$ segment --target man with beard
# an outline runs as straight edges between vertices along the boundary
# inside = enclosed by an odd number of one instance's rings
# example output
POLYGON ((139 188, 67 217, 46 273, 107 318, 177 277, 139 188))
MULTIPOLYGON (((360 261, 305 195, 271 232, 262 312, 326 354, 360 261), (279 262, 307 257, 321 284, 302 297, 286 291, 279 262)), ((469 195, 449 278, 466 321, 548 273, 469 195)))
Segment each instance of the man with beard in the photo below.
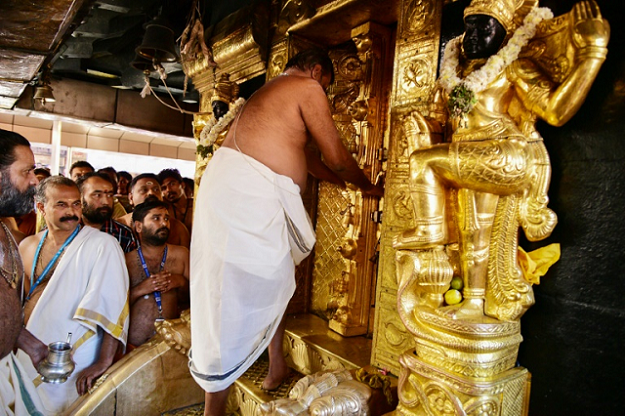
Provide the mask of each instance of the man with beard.
POLYGON ((125 225, 112 219, 114 195, 114 188, 108 176, 103 173, 90 172, 80 177, 76 182, 81 193, 82 205, 83 223, 111 235, 117 239, 124 253, 134 250, 137 246, 132 230, 125 225))
POLYGON ((181 221, 191 233, 193 218, 193 199, 186 196, 184 182, 182 177, 177 169, 165 169, 158 173, 159 184, 161 184, 161 188, 164 200, 170 204, 175 218, 181 221))
MULTIPOLYGON (((162 196, 160 184, 157 176, 151 173, 143 173, 135 177, 131 182, 129 188, 129 201, 132 206, 136 206, 144 202, 157 200, 162 202, 162 196)), ((190 243, 190 236, 189 232, 182 222, 170 217, 170 234, 167 243, 175 245, 180 245, 189 249, 190 243)), ((132 219, 132 214, 130 213, 122 217, 116 219, 120 222, 134 229, 134 225, 132 219)))
MULTIPOLYGON (((122 250, 112 236, 87 226, 81 227, 82 208, 80 193, 76 184, 68 178, 53 176, 43 181, 37 189, 36 200, 38 209, 46 220, 47 229, 23 240, 20 246, 26 277, 24 287, 24 321, 26 329, 46 344, 65 340, 72 332, 73 356, 76 368, 65 384, 41 383, 36 387, 44 407, 44 413, 57 414, 68 408, 79 396, 87 392, 112 363, 119 343, 126 343, 128 324, 128 295, 129 281, 122 250)), ((20 352, 18 358, 25 369, 28 378, 34 380, 39 377, 31 359, 20 352)))
MULTIPOLYGON (((22 310, 18 291, 21 286, 24 272, 16 241, 7 226, 0 220, 0 306, 0 412, 9 415, 40 415, 43 408, 31 379, 27 377, 23 367, 12 351, 17 347, 29 354, 32 365, 37 365, 47 355, 47 347, 23 327, 22 310)), ((0 130, 0 217, 10 217, 23 215, 32 210, 35 187, 38 181, 34 174, 34 157, 28 141, 18 133, 0 130)))
POLYGON ((136 206, 132 214, 135 229, 139 237, 140 245, 136 250, 126 254, 126 263, 130 278, 130 325, 128 342, 130 346, 138 347, 152 337, 155 333, 155 321, 159 319, 172 319, 180 317, 179 297, 188 296, 189 252, 187 248, 166 243, 169 236, 169 215, 168 206, 165 202, 157 200, 151 200, 136 206))

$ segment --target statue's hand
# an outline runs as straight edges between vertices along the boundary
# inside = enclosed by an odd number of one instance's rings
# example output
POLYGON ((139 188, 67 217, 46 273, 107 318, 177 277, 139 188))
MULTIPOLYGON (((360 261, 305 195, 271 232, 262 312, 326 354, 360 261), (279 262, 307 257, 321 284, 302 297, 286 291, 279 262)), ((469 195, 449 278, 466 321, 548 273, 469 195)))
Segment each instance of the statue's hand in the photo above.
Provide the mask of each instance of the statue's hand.
POLYGON ((576 47, 581 50, 591 47, 599 47, 603 48, 607 47, 610 35, 610 27, 607 21, 602 18, 598 5, 594 0, 589 1, 583 1, 576 3, 572 11, 574 22, 572 28, 572 33, 573 41, 576 47))

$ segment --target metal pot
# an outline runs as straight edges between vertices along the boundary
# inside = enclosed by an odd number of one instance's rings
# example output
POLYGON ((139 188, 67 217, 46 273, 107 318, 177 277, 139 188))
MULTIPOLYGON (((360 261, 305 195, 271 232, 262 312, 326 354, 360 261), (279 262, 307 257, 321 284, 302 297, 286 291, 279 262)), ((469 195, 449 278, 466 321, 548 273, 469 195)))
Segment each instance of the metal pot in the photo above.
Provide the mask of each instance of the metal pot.
POLYGON ((72 345, 68 342, 55 342, 48 345, 49 350, 48 355, 38 366, 38 371, 42 378, 43 382, 58 384, 63 383, 67 380, 74 370, 75 364, 72 359, 72 345))

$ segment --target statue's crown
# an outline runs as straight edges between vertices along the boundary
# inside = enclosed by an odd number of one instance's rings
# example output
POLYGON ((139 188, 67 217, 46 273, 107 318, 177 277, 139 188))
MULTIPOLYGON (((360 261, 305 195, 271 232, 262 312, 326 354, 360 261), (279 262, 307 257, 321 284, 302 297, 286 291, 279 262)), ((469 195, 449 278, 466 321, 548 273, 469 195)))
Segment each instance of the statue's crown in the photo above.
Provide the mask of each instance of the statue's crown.
POLYGON ((513 24, 516 10, 524 3, 524 0, 474 0, 465 8, 464 13, 465 18, 470 15, 478 15, 478 14, 490 16, 496 19, 504 28, 508 34, 514 29, 513 24))
POLYGON ((211 104, 216 101, 221 101, 228 104, 234 101, 238 97, 239 91, 239 87, 236 82, 230 81, 229 74, 224 73, 219 76, 217 81, 214 86, 213 93, 210 100, 211 104))

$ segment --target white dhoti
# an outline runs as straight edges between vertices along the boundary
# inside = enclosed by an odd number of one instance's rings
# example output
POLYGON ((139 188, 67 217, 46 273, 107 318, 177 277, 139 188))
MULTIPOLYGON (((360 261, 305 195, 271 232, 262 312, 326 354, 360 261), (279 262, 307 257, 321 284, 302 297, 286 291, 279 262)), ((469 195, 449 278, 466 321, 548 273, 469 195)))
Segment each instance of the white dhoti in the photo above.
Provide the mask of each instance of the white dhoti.
POLYGON ((42 382, 28 355, 19 350, 18 357, 28 375, 35 384, 43 405, 43 414, 59 414, 78 398, 75 382, 78 374, 98 360, 101 341, 105 332, 125 344, 128 330, 128 294, 129 282, 124 255, 116 239, 109 235, 90 227, 83 227, 66 250, 33 310, 26 327, 32 334, 46 344, 66 340, 68 332, 72 332, 73 358, 76 365, 71 377, 63 384, 50 384, 42 382))
POLYGON ((303 205, 298 186, 288 177, 277 174, 256 160, 230 148, 221 148, 216 152, 203 175, 197 195, 191 246, 190 294, 191 298, 191 329, 192 343, 189 366, 194 379, 206 392, 217 392, 225 389, 249 368, 265 349, 273 337, 295 288, 295 263, 291 253, 286 217, 288 215, 303 237, 304 251, 308 253, 314 244, 314 232, 303 205))
POLYGON ((24 369, 12 352, 0 361, 0 411, 4 410, 4 414, 11 416, 41 415, 42 404, 33 384, 32 380, 29 380, 24 369))

